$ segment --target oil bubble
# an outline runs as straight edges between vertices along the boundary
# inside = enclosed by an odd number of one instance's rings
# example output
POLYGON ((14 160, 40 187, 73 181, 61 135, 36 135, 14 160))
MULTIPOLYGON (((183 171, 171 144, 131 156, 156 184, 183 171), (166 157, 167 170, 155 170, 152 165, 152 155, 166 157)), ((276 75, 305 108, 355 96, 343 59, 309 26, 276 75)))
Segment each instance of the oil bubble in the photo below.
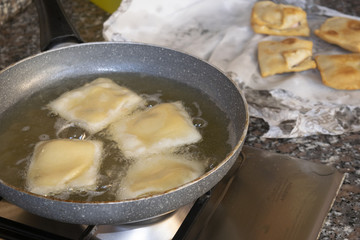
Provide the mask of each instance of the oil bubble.
POLYGON ((160 93, 157 93, 153 94, 144 94, 140 95, 145 99, 146 99, 147 105, 147 107, 152 107, 156 105, 161 103, 162 102, 161 98, 162 94, 160 93))
POLYGON ((15 165, 19 165, 23 163, 24 162, 28 161, 28 157, 24 158, 23 158, 17 161, 16 161, 15 165))
POLYGON ((196 117, 192 119, 193 121, 193 125, 197 128, 205 128, 208 124, 208 122, 202 118, 196 117))
POLYGON ((20 130, 24 132, 25 132, 30 130, 30 126, 25 126, 20 130))
POLYGON ((46 115, 51 118, 55 118, 58 117, 58 114, 54 112, 51 111, 46 115))
POLYGON ((39 136, 39 140, 44 141, 51 139, 50 138, 50 136, 46 134, 42 134, 39 136))
POLYGON ((87 136, 87 135, 86 131, 81 128, 78 127, 71 123, 69 123, 62 126, 56 126, 59 127, 56 133, 56 136, 60 138, 75 139, 84 140, 87 136))
POLYGON ((201 109, 198 103, 196 102, 194 102, 192 103, 195 108, 196 108, 196 113, 197 111, 196 117, 201 117, 202 115, 203 114, 201 109))

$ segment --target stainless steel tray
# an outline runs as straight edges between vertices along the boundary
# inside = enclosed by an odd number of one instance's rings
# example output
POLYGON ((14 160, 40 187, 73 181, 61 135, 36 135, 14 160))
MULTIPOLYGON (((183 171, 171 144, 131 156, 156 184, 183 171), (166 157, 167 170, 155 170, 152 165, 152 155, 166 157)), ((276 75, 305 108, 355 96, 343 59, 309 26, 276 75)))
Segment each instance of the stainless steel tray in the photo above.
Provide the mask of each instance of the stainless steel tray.
POLYGON ((296 159, 282 154, 276 154, 250 147, 245 146, 242 152, 243 164, 232 176, 228 176, 215 187, 211 197, 204 208, 194 220, 186 239, 211 240, 220 239, 235 240, 273 240, 290 239, 294 240, 317 239, 322 226, 343 181, 343 174, 339 173, 335 168, 325 165, 313 163, 305 160, 296 159))

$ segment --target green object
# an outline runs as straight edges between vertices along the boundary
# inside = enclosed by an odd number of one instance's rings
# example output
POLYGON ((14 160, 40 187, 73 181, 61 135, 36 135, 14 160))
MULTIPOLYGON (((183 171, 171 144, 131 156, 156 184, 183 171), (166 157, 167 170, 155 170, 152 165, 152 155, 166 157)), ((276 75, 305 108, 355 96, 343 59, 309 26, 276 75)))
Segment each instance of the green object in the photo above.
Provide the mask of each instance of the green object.
POLYGON ((92 2, 104 10, 110 13, 112 13, 116 10, 117 10, 120 5, 121 1, 122 0, 91 0, 91 2, 92 2))

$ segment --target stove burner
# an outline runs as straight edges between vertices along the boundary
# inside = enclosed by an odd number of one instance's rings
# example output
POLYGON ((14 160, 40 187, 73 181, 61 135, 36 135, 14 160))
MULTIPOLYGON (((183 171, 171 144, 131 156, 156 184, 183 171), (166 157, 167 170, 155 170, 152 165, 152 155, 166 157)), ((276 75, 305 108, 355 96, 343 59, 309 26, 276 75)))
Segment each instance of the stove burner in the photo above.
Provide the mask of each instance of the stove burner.
POLYGON ((130 240, 155 239, 159 240, 166 239, 180 240, 249 239, 259 240, 264 239, 316 239, 324 220, 343 181, 343 175, 331 167, 264 151, 245 146, 239 159, 226 176, 210 191, 193 203, 168 214, 141 222, 118 225, 106 225, 92 226, 62 223, 34 215, 18 207, 0 199, 0 239, 49 240, 64 240, 77 239, 90 240, 123 239, 130 240))

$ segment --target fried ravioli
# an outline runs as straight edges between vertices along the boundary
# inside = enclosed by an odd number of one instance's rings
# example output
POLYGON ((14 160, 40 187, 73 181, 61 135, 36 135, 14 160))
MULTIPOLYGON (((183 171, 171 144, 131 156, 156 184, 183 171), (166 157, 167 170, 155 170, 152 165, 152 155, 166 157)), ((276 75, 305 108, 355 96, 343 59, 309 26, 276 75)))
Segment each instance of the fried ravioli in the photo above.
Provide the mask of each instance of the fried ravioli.
POLYGON ((305 11, 299 7, 289 5, 277 4, 270 1, 260 1, 255 3, 252 10, 251 19, 251 25, 255 33, 274 35, 287 36, 310 36, 310 30, 307 21, 307 16, 305 11))
POLYGON ((326 41, 330 43, 335 44, 345 49, 353 52, 360 53, 360 21, 342 17, 333 17, 328 19, 322 24, 320 28, 315 30, 314 32, 317 36, 326 41))
POLYGON ((312 48, 313 44, 311 41, 303 40, 295 38, 289 38, 282 41, 263 41, 258 44, 258 60, 262 77, 270 76, 276 74, 290 72, 297 72, 306 70, 316 68, 316 63, 312 59, 312 48))
POLYGON ((348 90, 356 90, 360 89, 360 54, 354 54, 326 55, 319 55, 315 57, 321 76, 323 84, 330 87, 335 89, 348 90))
POLYGON ((92 134, 97 132, 105 128, 114 121, 130 113, 135 109, 143 105, 144 100, 134 92, 124 87, 118 85, 111 80, 106 78, 99 78, 83 86, 65 93, 55 100, 49 103, 48 106, 51 110, 58 114, 65 119, 74 123, 78 126, 86 130, 92 134))

